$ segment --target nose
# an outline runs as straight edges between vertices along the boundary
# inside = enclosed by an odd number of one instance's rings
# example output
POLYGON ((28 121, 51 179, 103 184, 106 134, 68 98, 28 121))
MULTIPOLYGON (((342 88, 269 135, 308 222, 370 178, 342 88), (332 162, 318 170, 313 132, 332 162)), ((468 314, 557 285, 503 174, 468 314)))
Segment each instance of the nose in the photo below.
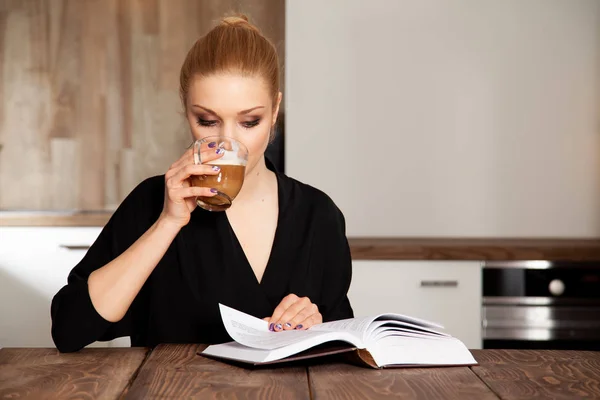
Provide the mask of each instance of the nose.
POLYGON ((222 123, 221 135, 230 137, 235 138, 236 138, 236 122, 234 121, 224 121, 223 125, 222 123))

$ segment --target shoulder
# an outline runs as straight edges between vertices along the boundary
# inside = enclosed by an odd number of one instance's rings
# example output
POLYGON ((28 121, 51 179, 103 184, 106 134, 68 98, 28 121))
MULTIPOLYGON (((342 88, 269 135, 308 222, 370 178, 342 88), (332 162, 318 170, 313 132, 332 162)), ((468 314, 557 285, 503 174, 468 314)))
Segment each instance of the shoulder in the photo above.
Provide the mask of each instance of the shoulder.
POLYGON ((280 173, 281 181, 284 186, 284 190, 291 203, 298 204, 302 204, 310 214, 329 220, 334 219, 343 222, 343 214, 334 201, 327 193, 315 187, 280 173))
POLYGON ((164 175, 158 175, 145 179, 132 190, 122 202, 120 208, 124 207, 127 208, 133 207, 137 208, 141 207, 143 208, 148 207, 153 208, 160 204, 162 205, 164 198, 164 175))
POLYGON ((92 249, 98 249, 94 254, 99 257, 116 257, 128 248, 154 223, 160 214, 164 200, 164 176, 157 176, 144 180, 133 189, 120 204, 114 212, 100 234, 92 249))
POLYGON ((156 193, 164 193, 164 175, 158 175, 151 177, 147 178, 140 183, 133 189, 128 197, 132 197, 136 198, 148 195, 152 195, 156 193))
POLYGON ((164 175, 151 177, 146 179, 140 183, 130 192, 117 209, 113 215, 114 219, 122 223, 139 223, 142 225, 147 225, 148 221, 153 221, 161 212, 164 200, 164 175))

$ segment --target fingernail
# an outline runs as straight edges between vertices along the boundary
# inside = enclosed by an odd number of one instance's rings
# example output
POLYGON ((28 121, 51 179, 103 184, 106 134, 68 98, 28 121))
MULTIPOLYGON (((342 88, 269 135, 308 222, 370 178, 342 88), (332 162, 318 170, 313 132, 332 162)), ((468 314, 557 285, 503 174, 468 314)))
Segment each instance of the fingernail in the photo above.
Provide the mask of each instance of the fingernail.
POLYGON ((269 326, 269 330, 272 331, 274 331, 274 325, 272 322, 269 326))
POLYGON ((282 329, 282 325, 281 324, 277 324, 276 326, 275 324, 275 328, 276 330, 280 330, 282 329))
POLYGON ((291 323, 287 322, 285 323, 285 327, 290 328, 292 326, 291 323))
POLYGON ((211 193, 218 193, 218 190, 214 188, 212 188, 210 189, 211 193))
POLYGON ((216 146, 216 142, 210 142, 208 145, 209 148, 214 148, 216 146))
POLYGON ((303 326, 304 325, 301 324, 297 325, 295 329, 297 329, 298 330, 303 328, 303 326))
POLYGON ((220 169, 220 167, 218 166, 214 166, 211 168, 215 171, 219 171, 220 169))
POLYGON ((222 154, 224 151, 224 149, 220 148, 216 150, 216 154, 222 154))

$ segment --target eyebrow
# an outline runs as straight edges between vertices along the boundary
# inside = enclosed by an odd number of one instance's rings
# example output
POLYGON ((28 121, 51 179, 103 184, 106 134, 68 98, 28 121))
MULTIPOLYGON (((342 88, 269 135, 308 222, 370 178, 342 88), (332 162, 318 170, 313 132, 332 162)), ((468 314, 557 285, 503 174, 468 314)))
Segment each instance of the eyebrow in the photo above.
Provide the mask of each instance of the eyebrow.
MULTIPOLYGON (((218 116, 218 114, 214 111, 206 107, 200 105, 194 104, 193 107, 196 107, 201 109, 210 114, 215 115, 213 116, 218 116)), ((238 112, 238 115, 244 115, 249 113, 257 109, 264 108, 266 107, 262 106, 257 106, 252 108, 238 112)))

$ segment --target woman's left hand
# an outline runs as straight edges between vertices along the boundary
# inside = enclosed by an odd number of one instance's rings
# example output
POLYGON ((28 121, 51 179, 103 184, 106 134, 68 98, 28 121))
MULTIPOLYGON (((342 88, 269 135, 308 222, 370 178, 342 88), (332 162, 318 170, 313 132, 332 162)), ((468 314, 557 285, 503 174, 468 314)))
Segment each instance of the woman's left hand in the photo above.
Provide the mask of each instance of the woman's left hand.
POLYGON ((269 330, 276 332, 286 330, 306 330, 312 326, 323 322, 322 317, 318 309, 317 305, 313 304, 308 297, 299 297, 294 294, 288 294, 280 303, 276 308, 271 318, 264 318, 269 324, 269 330))

